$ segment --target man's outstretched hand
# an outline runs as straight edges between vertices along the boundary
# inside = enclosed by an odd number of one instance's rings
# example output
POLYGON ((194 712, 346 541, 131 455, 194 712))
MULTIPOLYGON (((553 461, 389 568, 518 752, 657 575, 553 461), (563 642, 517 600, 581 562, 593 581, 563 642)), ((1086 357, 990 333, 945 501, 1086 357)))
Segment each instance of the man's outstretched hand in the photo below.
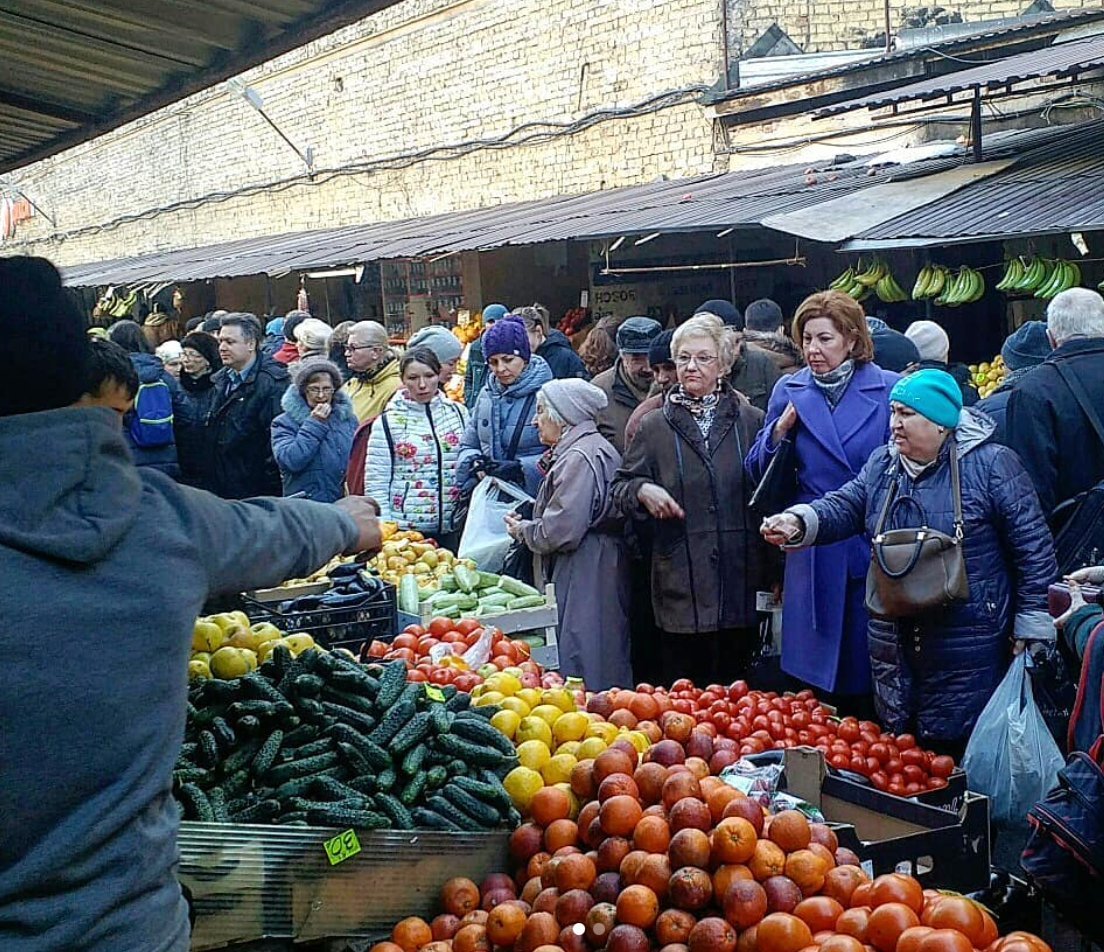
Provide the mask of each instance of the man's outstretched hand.
POLYGON ((382 532, 379 516, 381 507, 369 496, 346 496, 334 504, 350 515, 357 524, 359 535, 356 545, 347 554, 366 552, 371 556, 379 552, 382 546, 382 532))

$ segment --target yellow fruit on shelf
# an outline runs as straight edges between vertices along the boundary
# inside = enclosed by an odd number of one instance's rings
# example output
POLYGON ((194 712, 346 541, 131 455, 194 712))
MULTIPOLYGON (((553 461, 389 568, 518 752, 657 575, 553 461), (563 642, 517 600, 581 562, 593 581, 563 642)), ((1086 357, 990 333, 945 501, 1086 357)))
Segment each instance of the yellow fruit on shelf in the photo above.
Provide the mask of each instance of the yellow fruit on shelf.
POLYGON ((491 719, 490 723, 510 740, 514 739, 517 728, 520 723, 521 717, 516 712, 508 710, 499 710, 491 719))
POLYGON ((287 635, 281 639, 282 643, 286 645, 294 656, 296 657, 304 651, 317 647, 315 641, 311 635, 304 633, 295 633, 287 635))
POLYGON ((257 667, 257 655, 250 650, 228 646, 224 646, 212 654, 209 664, 210 671, 213 676, 220 679, 234 679, 244 676, 257 667))
POLYGON ((225 642, 225 636, 223 628, 218 624, 210 620, 201 618, 196 621, 193 629, 192 650, 211 652, 218 650, 225 642))
POLYGON ((583 714, 576 712, 562 714, 553 724, 553 736, 557 743, 561 744, 568 741, 582 741, 585 737, 589 722, 583 714))
MULTIPOLYGON (((532 739, 528 740, 520 740, 516 749, 519 764, 535 771, 539 771, 548 763, 552 756, 548 747, 543 741, 532 739)), ((515 731, 515 740, 517 736, 515 731)))
POLYGON ((520 766, 510 771, 503 780, 503 785, 509 795, 515 807, 522 813, 527 815, 533 798, 545 785, 541 774, 525 766, 520 766))
POLYGON ((570 782, 572 772, 578 761, 574 756, 565 753, 553 755, 541 770, 541 775, 546 785, 552 785, 564 782, 570 782))
POLYGON ((551 728, 547 722, 536 716, 532 715, 522 718, 515 737, 520 742, 531 740, 538 740, 550 749, 553 745, 553 740, 551 728))
POLYGON ((473 706, 478 707, 497 705, 504 697, 500 692, 492 691, 485 691, 473 702, 473 706))
POLYGON ((522 688, 522 684, 519 678, 514 675, 504 672, 500 672, 487 678, 485 683, 491 687, 491 690, 497 691, 504 696, 515 696, 522 688))
POLYGON ((529 716, 531 712, 531 707, 518 697, 506 697, 501 701, 499 706, 506 710, 517 714, 521 718, 529 716))
POLYGON ((543 704, 551 705, 556 707, 563 712, 568 713, 575 712, 577 708, 574 696, 564 688, 544 689, 541 696, 543 704))
POLYGON ((542 703, 532 709, 531 716, 539 718, 547 723, 550 727, 555 724, 560 717, 564 716, 564 712, 557 706, 542 703))
POLYGON ((209 665, 207 661, 193 658, 188 665, 188 677, 190 681, 194 680, 211 679, 212 675, 209 665))
POLYGON ((530 710, 541 704, 541 690, 533 688, 523 688, 515 693, 515 697, 523 701, 529 706, 530 710))
POLYGON ((581 742, 575 756, 580 760, 596 759, 598 755, 605 751, 608 745, 601 738, 592 736, 587 738, 581 742))
POLYGON ((603 740, 607 746, 617 739, 619 733, 618 729, 615 725, 604 722, 599 723, 593 723, 587 727, 586 736, 603 740))

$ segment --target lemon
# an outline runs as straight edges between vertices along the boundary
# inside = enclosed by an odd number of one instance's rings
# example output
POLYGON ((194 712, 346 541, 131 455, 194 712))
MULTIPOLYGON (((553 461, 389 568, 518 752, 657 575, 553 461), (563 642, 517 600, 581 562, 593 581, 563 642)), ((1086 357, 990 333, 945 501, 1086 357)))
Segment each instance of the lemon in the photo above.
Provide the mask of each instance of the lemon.
POLYGON ((594 759, 608 748, 605 741, 598 737, 587 737, 579 746, 576 755, 579 760, 594 759))
POLYGON ((501 693, 494 691, 488 691, 481 694, 479 698, 474 702, 473 706, 480 707, 492 705, 496 705, 505 698, 501 693))
POLYGON ((488 679, 488 683, 493 684, 492 689, 500 692, 506 696, 514 696, 523 688, 520 679, 513 675, 505 672, 500 672, 499 674, 493 675, 488 679))
POLYGON ((585 715, 576 712, 562 714, 553 724, 553 735, 558 744, 568 741, 581 741, 585 737, 589 722, 585 715))
POLYGON ((560 708, 553 705, 542 703, 532 709, 531 716, 539 718, 547 723, 551 727, 564 713, 560 708))
POLYGON ((551 785, 559 783, 569 782, 574 768, 578 762, 576 758, 569 754, 561 754, 557 753, 541 768, 541 774, 546 784, 551 785))
POLYGON ((523 688, 514 695, 524 702, 532 709, 542 702, 542 696, 541 691, 535 688, 523 688))
POLYGON ((506 697, 500 702, 500 706, 504 709, 515 713, 520 717, 530 716, 531 710, 530 706, 518 697, 506 697))
POLYGON ((570 755, 578 759, 578 751, 581 743, 577 741, 569 741, 561 744, 557 747, 555 752, 557 755, 564 754, 570 755))
POLYGON ((567 796, 569 801, 570 807, 569 819, 576 820, 581 808, 580 800, 571 787, 570 783, 557 783, 554 786, 562 790, 567 796))
POLYGON ((490 723, 504 735, 508 738, 512 740, 514 737, 521 718, 516 712, 509 710, 500 710, 491 719, 490 723))
POLYGON ((535 771, 539 771, 548 763, 552 756, 548 746, 539 740, 526 740, 519 743, 516 751, 520 765, 535 771))
POLYGON ((639 754, 646 752, 651 745, 649 738, 641 732, 637 731, 629 731, 625 736, 633 745, 639 754))
POLYGON ((474 687, 470 693, 470 697, 474 700, 480 697, 489 690, 484 682, 474 687))
POLYGON ((520 766, 510 771, 504 779, 503 784, 516 808, 527 815, 533 798, 540 789, 545 785, 540 773, 525 766, 520 766))
POLYGON ((564 688, 545 689, 542 693, 542 704, 549 704, 558 708, 563 712, 568 713, 577 711, 576 703, 573 696, 564 688))
POLYGON ((530 740, 538 740, 547 748, 552 748, 553 740, 551 727, 544 721, 538 717, 532 716, 522 718, 515 735, 516 740, 520 743, 530 740))
POLYGON ((589 724, 586 733, 586 737, 591 738, 599 738, 604 741, 607 746, 617 739, 618 735, 618 728, 614 725, 605 722, 589 724))

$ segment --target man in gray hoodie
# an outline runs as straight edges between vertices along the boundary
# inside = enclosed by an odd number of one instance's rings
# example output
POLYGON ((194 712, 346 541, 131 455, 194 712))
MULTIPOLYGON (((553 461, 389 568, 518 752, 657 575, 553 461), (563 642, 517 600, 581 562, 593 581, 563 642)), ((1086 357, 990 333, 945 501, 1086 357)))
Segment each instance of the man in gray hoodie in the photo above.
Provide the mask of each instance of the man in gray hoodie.
POLYGON ((89 364, 83 317, 67 297, 55 268, 40 258, 0 258, 0 364, 6 368, 0 394, 0 651, 4 659, 4 685, 0 693, 0 949, 9 952, 184 952, 190 947, 187 909, 175 876, 178 811, 171 797, 171 774, 184 734, 188 664, 194 620, 209 596, 268 585, 309 573, 339 552, 378 549, 381 541, 373 502, 362 499, 339 506, 292 500, 260 499, 232 502, 178 484, 158 471, 133 466, 116 411, 101 407, 74 406, 84 390, 89 364))

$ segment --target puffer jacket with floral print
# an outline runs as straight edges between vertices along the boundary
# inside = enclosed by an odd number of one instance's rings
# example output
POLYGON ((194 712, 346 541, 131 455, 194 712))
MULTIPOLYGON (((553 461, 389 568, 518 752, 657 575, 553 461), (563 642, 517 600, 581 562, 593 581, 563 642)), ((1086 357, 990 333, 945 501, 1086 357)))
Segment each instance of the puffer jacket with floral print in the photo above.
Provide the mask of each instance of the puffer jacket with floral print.
POLYGON ((373 425, 369 441, 365 471, 365 493, 380 503, 382 520, 398 523, 401 529, 416 529, 429 535, 453 531, 460 491, 457 475, 458 454, 468 415, 467 408, 439 394, 428 404, 415 403, 401 388, 373 425))

